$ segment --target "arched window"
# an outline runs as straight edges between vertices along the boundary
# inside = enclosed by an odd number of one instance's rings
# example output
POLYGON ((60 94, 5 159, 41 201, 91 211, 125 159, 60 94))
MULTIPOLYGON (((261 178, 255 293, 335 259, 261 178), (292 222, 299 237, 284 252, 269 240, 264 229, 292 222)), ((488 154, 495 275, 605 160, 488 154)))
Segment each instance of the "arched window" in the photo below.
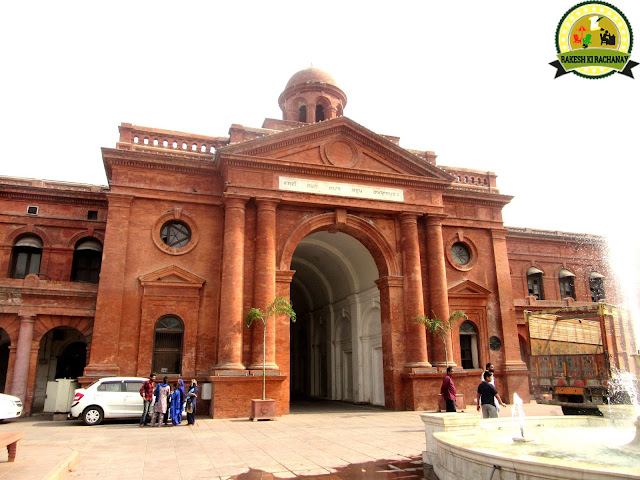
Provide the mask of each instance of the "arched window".
POLYGON ((40 274, 40 267, 43 243, 41 239, 34 235, 26 235, 19 238, 14 245, 12 252, 12 258, 10 278, 24 278, 30 273, 40 274))
POLYGON ((561 269, 558 275, 559 281, 560 293, 562 299, 570 297, 575 300, 575 284, 574 280, 576 275, 566 269, 561 269))
POLYGON ((303 105, 299 107, 299 122, 307 122, 307 114, 306 107, 307 106, 303 105))
POLYGON ((169 315, 161 318, 156 324, 155 331, 153 358, 153 365, 152 370, 161 374, 181 374, 181 367, 184 327, 182 321, 178 317, 169 315))
POLYGON ((478 332, 476 327, 471 321, 465 321, 460 326, 459 333, 461 357, 461 361, 463 369, 475 369, 479 368, 478 345, 478 332))
POLYGON ((544 300, 543 281, 542 282, 543 272, 537 268, 532 266, 527 271, 527 276, 528 294, 534 297, 539 300, 544 300))
POLYGON ((325 118, 324 107, 321 105, 316 105, 316 111, 315 120, 316 122, 323 121, 325 118))
POLYGON ((589 276, 589 282, 592 300, 593 302, 597 302, 606 298, 605 293, 604 286, 604 282, 605 276, 597 272, 591 272, 589 276))
POLYGON ((98 240, 92 239, 84 239, 77 243, 74 251, 71 276, 71 282, 77 282, 92 283, 96 284, 99 280, 102 256, 102 245, 98 240))

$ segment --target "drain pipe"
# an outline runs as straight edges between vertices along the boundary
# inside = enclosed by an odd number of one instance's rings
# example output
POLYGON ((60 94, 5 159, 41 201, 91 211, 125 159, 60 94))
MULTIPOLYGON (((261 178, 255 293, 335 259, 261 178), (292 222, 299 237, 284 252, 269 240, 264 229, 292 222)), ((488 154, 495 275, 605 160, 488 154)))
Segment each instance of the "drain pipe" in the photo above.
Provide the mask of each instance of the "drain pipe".
POLYGON ((492 480, 495 472, 497 470, 501 470, 501 467, 497 465, 493 465, 493 469, 491 474, 489 478, 489 480, 492 480))

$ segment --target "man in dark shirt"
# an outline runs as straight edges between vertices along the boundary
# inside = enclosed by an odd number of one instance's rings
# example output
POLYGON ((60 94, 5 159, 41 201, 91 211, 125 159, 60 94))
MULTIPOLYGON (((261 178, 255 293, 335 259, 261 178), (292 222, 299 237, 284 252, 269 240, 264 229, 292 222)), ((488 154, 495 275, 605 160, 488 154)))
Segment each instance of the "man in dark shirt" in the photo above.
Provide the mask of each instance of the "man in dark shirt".
POLYGON ((483 418, 498 418, 498 414, 495 402, 494 404, 496 398, 501 406, 506 406, 502 401, 494 385, 491 383, 493 375, 490 371, 485 371, 483 375, 484 381, 478 386, 477 393, 477 408, 478 412, 482 407, 482 412, 483 418))
POLYGON ((452 377, 453 367, 448 366, 446 371, 446 375, 443 380, 441 388, 441 396, 445 399, 446 407, 446 412, 456 412, 455 398, 456 394, 456 388, 453 381, 452 377))
POLYGON ((140 427, 143 427, 147 422, 147 416, 151 411, 151 406, 153 403, 153 393, 155 384, 156 376, 153 372, 149 378, 149 380, 145 381, 140 389, 140 394, 143 399, 143 411, 142 415, 140 419, 140 427))

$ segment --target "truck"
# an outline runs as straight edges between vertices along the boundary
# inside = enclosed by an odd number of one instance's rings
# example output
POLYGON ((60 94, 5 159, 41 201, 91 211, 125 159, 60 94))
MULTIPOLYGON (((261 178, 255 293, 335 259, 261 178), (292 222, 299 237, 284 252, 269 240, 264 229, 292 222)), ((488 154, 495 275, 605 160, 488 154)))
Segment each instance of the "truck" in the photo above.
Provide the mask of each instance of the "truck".
POLYGON ((531 392, 538 403, 561 405, 564 414, 582 414, 601 415, 597 405, 630 402, 628 393, 620 389, 612 388, 614 377, 617 371, 630 371, 629 357, 633 334, 629 330, 628 317, 622 309, 606 303, 597 303, 583 306, 536 311, 524 310, 525 320, 528 325, 530 341, 529 365, 530 369, 531 392))

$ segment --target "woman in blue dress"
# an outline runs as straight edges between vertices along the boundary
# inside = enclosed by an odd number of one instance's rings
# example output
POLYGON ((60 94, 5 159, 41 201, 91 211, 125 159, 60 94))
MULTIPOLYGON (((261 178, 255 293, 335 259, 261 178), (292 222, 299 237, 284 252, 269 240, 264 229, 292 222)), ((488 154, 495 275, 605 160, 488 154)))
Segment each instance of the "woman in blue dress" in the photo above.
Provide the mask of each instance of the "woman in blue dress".
POLYGON ((171 394, 171 398, 170 411, 169 413, 173 426, 179 426, 182 420, 182 393, 179 385, 180 384, 176 383, 173 385, 174 389, 171 394))
POLYGON ((194 379, 192 379, 190 388, 187 393, 187 404, 186 408, 188 425, 195 425, 195 418, 196 404, 198 392, 197 381, 194 379))

